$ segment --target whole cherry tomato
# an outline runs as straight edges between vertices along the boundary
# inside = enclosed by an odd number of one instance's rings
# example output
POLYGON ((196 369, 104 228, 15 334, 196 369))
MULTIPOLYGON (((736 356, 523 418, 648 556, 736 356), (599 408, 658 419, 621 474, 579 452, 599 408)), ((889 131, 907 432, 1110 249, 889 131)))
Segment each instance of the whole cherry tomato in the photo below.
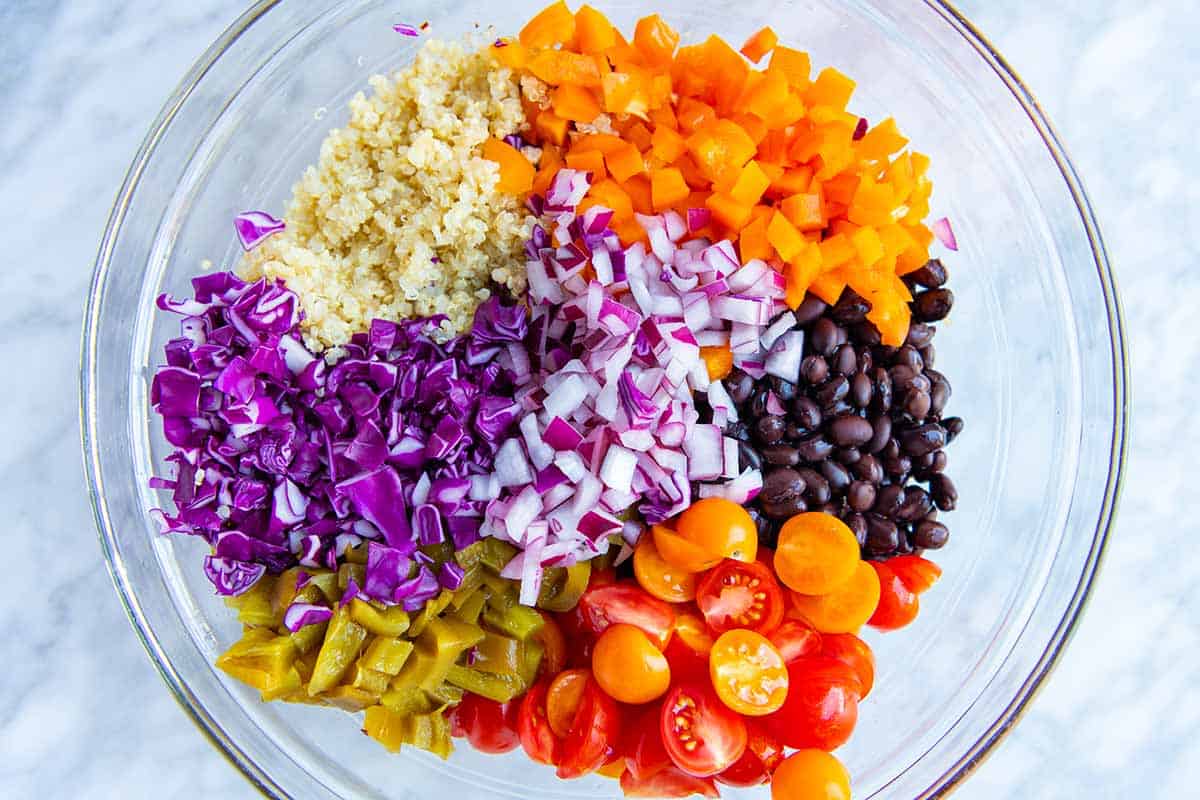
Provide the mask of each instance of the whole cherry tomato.
POLYGON ((517 701, 502 704, 472 693, 465 693, 462 700, 450 713, 451 728, 455 735, 465 737, 475 749, 485 753, 502 753, 511 751, 521 744, 517 726, 520 705, 517 701))
POLYGON ((665 647, 673 632, 675 612, 672 606, 650 595, 635 583, 627 582, 589 588, 580 599, 579 608, 583 625, 596 636, 614 624, 625 623, 640 628, 660 647, 665 647))
POLYGON ((696 603, 711 630, 718 633, 737 628, 744 628, 767 634, 779 625, 785 609, 785 602, 782 590, 769 568, 759 562, 744 562, 727 559, 706 575, 698 587, 696 603))
POLYGON ((747 741, 746 725, 744 719, 724 705, 710 686, 697 683, 673 687, 664 700, 660 719, 663 743, 674 764, 689 775, 708 777, 722 772, 738 760, 744 753, 747 741))
POLYGON ((753 787, 769 782, 774 771, 784 758, 784 747, 778 739, 764 727, 756 723, 747 721, 748 739, 746 751, 740 759, 716 777, 718 783, 738 787, 753 787))
POLYGON ((909 589, 887 563, 879 562, 869 562, 878 576, 880 587, 879 601, 874 613, 868 620, 869 625, 878 629, 887 631, 899 629, 911 623, 919 613, 919 600, 917 595, 909 589))
POLYGON ((849 773, 837 758, 827 752, 817 749, 802 749, 785 759, 777 768, 772 779, 771 788, 772 800, 851 800, 849 773))
POLYGON ((543 678, 532 686, 521 701, 517 722, 517 729, 522 747, 531 759, 542 764, 554 765, 557 761, 560 741, 549 725, 546 706, 549 681, 543 678))
POLYGON ((722 702, 736 712, 745 716, 763 716, 779 710, 788 694, 789 678, 787 667, 781 654, 765 636, 743 628, 724 632, 716 641, 710 654, 710 675, 713 686, 722 702))
POLYGON ((573 779, 591 773, 608 762, 621 742, 621 710, 617 703, 602 690, 593 677, 587 681, 570 731, 561 744, 557 773, 560 779, 573 779))
POLYGON ((787 747, 832 750, 848 741, 857 720, 859 679, 850 667, 838 660, 822 656, 801 658, 789 664, 789 691, 783 706, 775 713, 762 719, 767 726, 787 747))

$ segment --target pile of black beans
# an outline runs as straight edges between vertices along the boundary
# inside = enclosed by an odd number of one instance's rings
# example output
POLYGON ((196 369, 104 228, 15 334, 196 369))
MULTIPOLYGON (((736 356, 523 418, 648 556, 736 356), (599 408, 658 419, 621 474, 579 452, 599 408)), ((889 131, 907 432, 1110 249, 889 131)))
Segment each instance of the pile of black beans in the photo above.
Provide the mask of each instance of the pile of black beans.
POLYGON ((958 491, 945 473, 947 458, 944 449, 963 429, 962 418, 944 415, 952 390, 946 377, 934 369, 934 323, 945 318, 953 306, 953 293, 944 287, 947 271, 937 259, 904 278, 913 292, 911 328, 901 347, 882 346, 877 329, 865 318, 870 304, 848 289, 832 308, 810 294, 795 312, 796 328, 804 330, 804 357, 794 382, 771 376, 756 380, 737 368, 724 381, 739 411, 739 421, 728 426, 727 433, 739 440, 742 468, 762 468, 765 486, 750 508, 764 545, 773 547, 780 527, 790 516, 809 510, 836 514, 855 532, 865 558, 878 559, 945 546, 950 533, 937 514, 955 508, 958 491))

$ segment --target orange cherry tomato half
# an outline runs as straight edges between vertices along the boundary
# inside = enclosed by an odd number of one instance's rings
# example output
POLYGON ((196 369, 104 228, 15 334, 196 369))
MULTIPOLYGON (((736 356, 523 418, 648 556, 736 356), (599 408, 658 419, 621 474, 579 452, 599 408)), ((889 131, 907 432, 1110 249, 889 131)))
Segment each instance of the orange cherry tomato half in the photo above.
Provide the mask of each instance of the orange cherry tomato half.
POLYGON ((689 573, 697 573, 705 571, 721 561, 721 557, 701 548, 698 544, 688 541, 669 528, 663 525, 654 525, 651 530, 659 556, 672 565, 689 573))
POLYGON ((775 713, 763 718, 764 725, 788 747, 833 750, 845 743, 849 738, 857 721, 859 679, 850 667, 838 660, 822 656, 800 658, 788 666, 789 676, 789 689, 785 704, 775 713))
POLYGON ((771 800, 851 800, 849 774, 839 760, 829 753, 818 749, 804 749, 796 752, 782 762, 775 771, 771 783, 771 800))
POLYGON ((642 535, 637 544, 633 557, 633 568, 638 584, 650 594, 662 600, 673 603, 684 603, 694 599, 696 591, 696 576, 668 562, 659 554, 653 535, 642 535))
POLYGON ((789 588, 802 594, 819 595, 830 592, 850 579, 860 561, 860 548, 854 535, 847 525, 835 516, 819 512, 796 514, 784 524, 779 532, 773 565, 780 581, 789 588))
POLYGON ((792 592, 792 603, 797 612, 820 633, 850 633, 856 631, 871 618, 880 602, 880 580, 870 562, 859 561, 851 578, 829 593, 818 595, 806 595, 792 592))
POLYGON ((709 777, 724 771, 741 757, 747 745, 747 731, 744 719, 724 705, 711 687, 698 683, 673 687, 663 702, 660 721, 664 746, 675 765, 688 774, 698 777, 709 777))
POLYGON ((717 695, 726 706, 745 716, 763 716, 774 712, 782 706, 788 694, 788 671, 782 655, 765 636, 750 630, 736 629, 723 633, 714 644, 710 656, 710 676, 717 695))
POLYGON ((698 587, 696 603, 710 629, 718 633, 735 628, 745 628, 767 634, 779 625, 783 617, 785 602, 781 589, 770 569, 758 561, 744 562, 727 559, 705 576, 698 587))
POLYGON ((540 612, 545 624, 532 637, 543 646, 543 656, 539 666, 539 676, 548 676, 553 677, 563 670, 567 659, 567 644, 563 630, 551 615, 545 612, 540 612))
POLYGON ((547 690, 546 707, 547 720, 553 733, 559 737, 565 737, 569 733, 581 700, 583 692, 591 673, 585 669, 573 669, 558 673, 551 681, 547 690))
POLYGON ((517 730, 522 747, 531 760, 543 764, 554 765, 558 757, 560 741, 551 728, 547 716, 546 703, 549 682, 543 679, 532 686, 521 701, 517 722, 517 730))
POLYGON ((675 527, 676 534, 717 559, 727 558, 742 561, 754 561, 757 553, 758 533, 753 519, 743 506, 723 498, 712 497, 699 500, 690 506, 678 517, 675 527))
POLYGON ((621 741, 621 710, 617 703, 603 691, 594 679, 589 679, 585 685, 573 723, 567 736, 562 740, 556 774, 561 779, 577 778, 592 772, 607 763, 610 753, 621 741))
POLYGON ((768 637, 778 650, 786 663, 790 663, 798 658, 808 655, 817 655, 821 653, 822 647, 822 636, 809 625, 799 620, 785 619, 768 637))
POLYGON ((859 679, 860 699, 866 698, 873 687, 875 675, 875 658, 870 648, 864 641, 854 634, 826 634, 821 639, 821 654, 841 661, 851 667, 859 679))
POLYGON ((666 646, 673 633, 676 612, 672 606, 649 594, 635 583, 624 582, 588 588, 582 596, 578 606, 584 626, 594 634, 600 634, 611 625, 622 623, 630 624, 642 629, 660 648, 666 646))
POLYGON ((914 555, 905 555, 892 558, 887 561, 887 565, 910 591, 918 595, 928 590, 940 578, 942 571, 938 565, 922 557, 914 555))
POLYGON ((909 589, 887 563, 879 562, 868 562, 878 577, 880 592, 877 608, 868 620, 868 624, 878 629, 886 631, 899 629, 911 623, 919 613, 919 597, 909 589))
POLYGON ((620 786, 625 797, 634 798, 683 798, 699 795, 706 798, 716 798, 721 797, 711 778, 701 778, 689 775, 671 764, 648 776, 640 778, 628 769, 621 777, 620 786))
POLYGON ((747 721, 748 739, 747 747, 742 757, 730 767, 716 777, 718 783, 736 787, 755 787, 769 782, 773 773, 784 758, 784 748, 781 742, 763 726, 747 721))
POLYGON ((640 628, 624 623, 610 626, 600 636, 593 651, 592 668, 597 682, 609 696, 621 702, 635 705, 649 702, 662 696, 670 686, 671 672, 668 660, 640 628))

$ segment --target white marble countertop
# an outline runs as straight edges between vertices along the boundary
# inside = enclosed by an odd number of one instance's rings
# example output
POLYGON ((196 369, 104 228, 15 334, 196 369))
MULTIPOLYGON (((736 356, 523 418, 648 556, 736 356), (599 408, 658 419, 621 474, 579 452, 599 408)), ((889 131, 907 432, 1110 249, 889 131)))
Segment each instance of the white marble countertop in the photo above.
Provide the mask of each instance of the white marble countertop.
MULTIPOLYGON (((240 12, 245 0, 46 0, 6 0, 0 4, 0 109, 0 230, 11 248, 0 273, 0 363, 10 378, 0 401, 10 432, 0 454, 0 499, 15 560, 0 599, 4 631, 0 655, 0 797, 174 798, 255 796, 253 790, 188 721, 157 676, 129 626, 102 563, 84 490, 77 427, 77 357, 84 300, 98 239, 123 172, 160 104, 196 56, 240 12)), ((1073 155, 1096 205, 1122 289, 1130 333, 1136 402, 1132 449, 1120 520, 1091 608, 1057 673, 1015 732, 957 795, 966 798, 1183 798, 1200 792, 1200 705, 1193 689, 1200 660, 1200 551, 1190 548, 1200 530, 1200 493, 1190 488, 1200 436, 1190 401, 1200 390, 1200 336, 1192 335, 1200 300, 1199 245, 1187 232, 1200 231, 1200 164, 1195 131, 1200 122, 1200 19, 1191 0, 962 0, 959 7, 990 37, 1037 93, 1073 155)))

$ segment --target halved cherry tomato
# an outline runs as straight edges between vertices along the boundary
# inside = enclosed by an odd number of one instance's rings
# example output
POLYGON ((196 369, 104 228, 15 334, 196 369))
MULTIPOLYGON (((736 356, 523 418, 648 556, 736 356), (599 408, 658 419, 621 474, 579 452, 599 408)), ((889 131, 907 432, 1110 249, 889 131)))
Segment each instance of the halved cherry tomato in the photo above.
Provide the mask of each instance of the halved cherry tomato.
POLYGON ((922 557, 914 555, 905 555, 892 558, 887 561, 887 565, 910 591, 918 595, 928 590, 940 578, 942 571, 938 565, 922 557))
POLYGON ((790 663, 798 658, 808 655, 820 655, 822 644, 822 636, 810 626, 803 621, 792 619, 785 619, 768 637, 778 650, 786 663, 790 663))
POLYGON ((605 777, 619 780, 625 771, 625 763, 623 758, 617 757, 604 764, 595 770, 595 774, 605 777))
POLYGON ((724 705, 709 686, 696 683, 674 687, 664 701, 661 714, 661 731, 665 747, 675 765, 688 774, 700 777, 708 777, 722 772, 738 760, 745 751, 747 740, 746 724, 743 718, 724 705))
POLYGON ((567 657, 567 645, 565 636, 563 631, 552 615, 545 612, 540 612, 545 624, 534 635, 534 639, 543 645, 543 656, 539 666, 539 676, 548 676, 553 677, 563 670, 567 657))
POLYGON ((730 767, 715 777, 718 783, 739 787, 753 787, 769 782, 774 771, 784 758, 784 748, 776 736, 757 723, 747 722, 748 736, 747 748, 742 757, 730 767))
POLYGON ((772 800, 851 800, 849 774, 839 760, 827 752, 817 749, 803 749, 793 754, 782 762, 776 770, 772 779, 771 790, 772 800))
POLYGON ((706 661, 715 639, 703 619, 693 613, 687 612, 681 612, 676 616, 675 629, 676 637, 681 639, 692 650, 702 655, 706 661))
POLYGON ((556 775, 563 780, 577 778, 592 772, 606 763, 620 742, 621 732, 621 711, 617 703, 602 690, 593 677, 587 681, 570 731, 563 741, 556 775))
POLYGON ((640 628, 627 624, 613 624, 600 635, 593 652, 592 669, 596 680, 608 695, 621 702, 635 705, 649 702, 662 696, 670 686, 671 672, 667 659, 640 628))
POLYGON ((630 624, 642 629, 660 648, 665 647, 673 632, 675 612, 671 606, 652 596, 634 583, 626 582, 589 588, 580 599, 579 605, 582 621, 593 634, 600 634, 611 625, 621 623, 630 624))
POLYGON ((664 525, 654 525, 651 530, 659 554, 667 562, 689 573, 697 573, 705 571, 721 561, 721 557, 702 548, 698 545, 685 539, 673 530, 664 525))
POLYGON ((718 559, 727 558, 742 561, 754 561, 756 557, 758 538, 757 528, 753 519, 743 506, 723 498, 712 497, 699 500, 688 507, 676 520, 675 531, 678 536, 718 559))
POLYGON ((693 615, 686 615, 701 626, 706 641, 698 635, 679 628, 664 652, 670 667, 672 680, 677 683, 696 681, 708 681, 709 657, 713 640, 703 622, 693 615))
POLYGON ((550 726, 547 715, 546 705, 549 681, 543 679, 533 685, 521 701, 517 722, 517 729, 522 747, 528 756, 538 763, 553 765, 557 762, 560 743, 550 726))
POLYGON ((865 699, 873 687, 875 672, 875 661, 873 653, 867 644, 854 634, 825 634, 821 640, 821 654, 841 661, 853 669, 859 680, 860 690, 860 699, 865 699))
POLYGON ((640 586, 652 595, 662 600, 673 603, 681 603, 691 601, 696 595, 696 576, 671 564, 661 557, 657 549, 653 535, 643 535, 639 540, 633 556, 634 574, 640 586))
POLYGON ((639 778, 628 770, 621 776, 620 785, 625 797, 638 798, 683 798, 698 795, 708 798, 718 798, 720 795, 711 778, 702 778, 689 775, 674 766, 670 765, 648 777, 639 778))
POLYGON ((580 703, 584 689, 591 673, 584 669, 573 669, 558 673, 551 681, 547 690, 546 707, 547 720, 553 733, 560 738, 568 735, 580 703))
POLYGON ((723 633, 714 644, 710 656, 710 676, 717 695, 726 706, 745 716, 763 716, 774 712, 782 706, 788 693, 788 673, 783 657, 770 641, 761 634, 746 629, 735 629, 723 633))
POLYGON ((888 631, 899 629, 911 623, 919 613, 919 597, 908 589, 898 575, 886 563, 876 562, 868 562, 878 576, 880 587, 880 597, 874 613, 866 622, 877 629, 888 631))
POLYGON ((820 595, 791 594, 793 606, 805 620, 821 633, 846 633, 856 631, 871 618, 880 601, 880 580, 868 562, 860 561, 851 578, 828 593, 820 595))
POLYGON ((504 704, 470 693, 465 693, 462 700, 450 713, 451 728, 454 735, 466 737, 475 749, 485 753, 506 753, 521 745, 521 740, 517 730, 517 720, 521 705, 516 701, 504 704))
POLYGON ((784 611, 784 598, 780 587, 770 569, 758 562, 744 562, 727 559, 706 575, 698 588, 696 603, 711 630, 718 633, 735 628, 746 628, 762 633, 768 633, 779 625, 784 611))
POLYGON ((773 566, 780 581, 794 591, 810 595, 825 595, 850 579, 860 561, 860 549, 854 534, 845 523, 833 515, 819 512, 808 512, 793 516, 784 524, 779 533, 773 566))
POLYGON ((833 750, 848 741, 857 720, 859 679, 849 666, 835 659, 821 656, 801 658, 789 665, 789 689, 787 699, 779 711, 763 719, 767 727, 788 747, 833 750))
POLYGON ((653 776, 664 769, 674 766, 665 748, 660 728, 661 707, 655 704, 630 723, 627 727, 625 763, 627 769, 636 780, 643 781, 653 776))

